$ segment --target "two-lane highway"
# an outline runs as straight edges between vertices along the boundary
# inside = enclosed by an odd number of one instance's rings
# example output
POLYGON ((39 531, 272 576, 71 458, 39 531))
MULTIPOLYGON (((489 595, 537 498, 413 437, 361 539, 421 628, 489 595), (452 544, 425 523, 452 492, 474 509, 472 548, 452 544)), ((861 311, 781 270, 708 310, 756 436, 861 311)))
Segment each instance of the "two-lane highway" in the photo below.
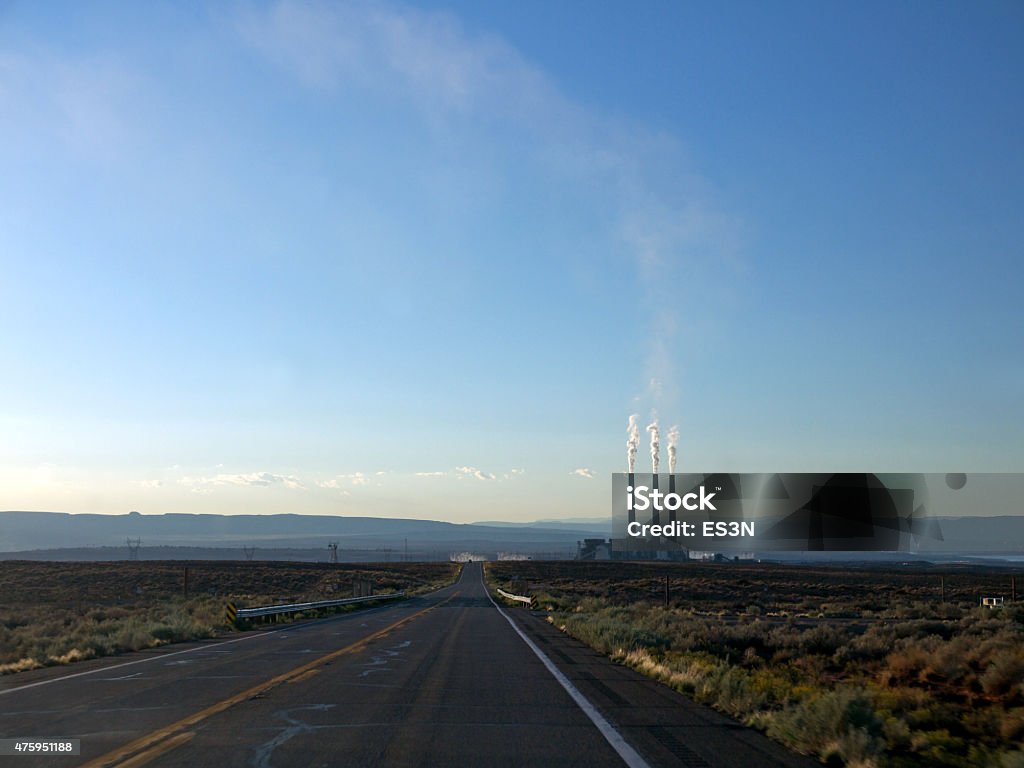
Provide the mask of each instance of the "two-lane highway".
POLYGON ((142 765, 203 767, 380 766, 721 765, 779 766, 808 764, 752 732, 596 655, 525 612, 498 608, 486 593, 480 564, 468 564, 459 582, 426 597, 268 632, 250 632, 228 642, 209 642, 0 679, 0 736, 79 738, 82 756, 8 758, 13 764, 137 768, 142 765))

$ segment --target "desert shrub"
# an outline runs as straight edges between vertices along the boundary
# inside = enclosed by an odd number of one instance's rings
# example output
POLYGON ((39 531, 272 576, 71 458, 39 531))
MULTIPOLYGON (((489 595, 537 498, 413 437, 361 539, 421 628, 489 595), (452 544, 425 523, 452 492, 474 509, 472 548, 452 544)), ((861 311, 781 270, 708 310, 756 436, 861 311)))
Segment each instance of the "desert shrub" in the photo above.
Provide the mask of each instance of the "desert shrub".
POLYGON ((1024 740, 1024 708, 1016 708, 1004 713, 1000 721, 1000 737, 1007 742, 1021 741, 1024 740))
POLYGON ((883 735, 888 750, 898 752, 905 751, 909 751, 912 743, 912 733, 910 728, 906 721, 890 714, 883 717, 883 735))
POLYGON ((760 655, 754 646, 748 646, 744 651, 741 663, 745 666, 751 668, 758 667, 764 664, 764 660, 760 655))
POLYGON ((926 604, 919 601, 915 601, 909 603, 899 604, 884 611, 882 615, 886 618, 901 619, 919 619, 926 618, 934 614, 934 605, 930 604, 926 604))
POLYGON ((111 650, 115 652, 138 650, 158 645, 158 641, 152 635, 149 628, 143 621, 131 620, 117 628, 116 632, 111 633, 112 646, 111 650))
POLYGON ((150 635, 159 643, 167 643, 180 642, 194 637, 201 629, 194 624, 186 621, 179 617, 172 617, 169 621, 152 623, 148 630, 150 635))
POLYGON ((210 618, 222 611, 222 603, 201 600, 185 605, 158 603, 131 610, 124 608, 87 610, 77 617, 66 615, 50 620, 46 609, 37 609, 36 620, 21 623, 16 631, 6 630, 0 636, 0 674, 20 671, 41 666, 70 663, 78 660, 149 648, 169 642, 198 639, 211 636, 217 621, 210 618))
MULTIPOLYGON (((752 682, 749 672, 737 667, 725 667, 719 673, 710 677, 707 682, 705 700, 731 716, 742 719, 763 708, 767 702, 767 693, 752 682)), ((701 692, 699 688, 697 699, 699 701, 701 692)))
POLYGON ((669 652, 657 658, 645 649, 638 649, 628 653, 624 658, 626 664, 648 676, 659 680, 688 695, 693 695, 706 678, 722 666, 722 662, 706 654, 680 654, 669 652))
POLYGON ((668 645, 664 638, 646 630, 638 628, 617 616, 605 613, 599 616, 583 618, 578 614, 567 614, 562 616, 563 625, 570 633, 596 649, 607 654, 622 655, 636 649, 651 648, 662 648, 668 645))
POLYGON ((801 633, 798 641, 800 652, 807 654, 817 654, 830 655, 847 642, 848 637, 845 631, 837 627, 828 625, 821 625, 801 633))
POLYGON ((833 663, 839 666, 845 666, 882 659, 892 651, 892 644, 872 630, 876 629, 872 626, 862 635, 853 637, 846 643, 837 648, 833 655, 833 663))
POLYGON ((932 636, 924 639, 910 638, 904 638, 896 643, 895 648, 885 659, 885 668, 894 675, 897 680, 912 681, 926 677, 925 672, 934 662, 941 642, 940 638, 932 636))
POLYGON ((966 762, 967 750, 963 739, 952 735, 947 729, 915 732, 912 741, 912 750, 919 759, 924 761, 926 765, 943 766, 967 766, 971 764, 966 762))
POLYGON ((1024 649, 1017 647, 1003 649, 992 655, 989 665, 979 679, 980 684, 982 689, 987 695, 1007 699, 1014 698, 1020 695, 1022 682, 1024 678, 1024 649))
POLYGON ((540 607, 550 611, 559 611, 570 610, 573 606, 573 601, 565 597, 555 596, 546 591, 535 591, 532 596, 537 600, 537 602, 540 607))
POLYGON ((926 731, 955 730, 960 728, 961 723, 959 715, 955 710, 943 706, 941 702, 930 696, 918 707, 906 710, 901 713, 913 730, 918 731, 926 731))
POLYGON ((883 750, 883 722, 873 709, 869 700, 862 690, 843 687, 791 706, 771 715, 768 721, 768 734, 802 752, 818 756, 827 761, 838 759, 845 763, 871 764, 883 750))
POLYGON ((67 563, 5 562, 0 570, 0 674, 145 648, 167 643, 210 637, 222 626, 223 600, 207 596, 212 593, 229 594, 242 605, 324 598, 324 594, 344 594, 353 576, 372 578, 381 589, 405 588, 411 595, 448 584, 458 571, 448 563, 330 566, 310 563, 268 564, 204 563, 190 566, 190 600, 182 600, 182 565, 177 563, 67 563))
POLYGON ((921 765, 1023 767, 1019 765, 1024 727, 1024 694, 1018 653, 1024 657, 1024 605, 993 611, 977 608, 976 593, 996 593, 1005 586, 1006 573, 980 570, 946 573, 946 603, 938 602, 938 574, 875 568, 865 570, 771 565, 716 567, 654 563, 533 563, 498 565, 550 585, 550 593, 561 601, 555 624, 564 625, 566 616, 575 616, 577 622, 565 628, 587 642, 586 623, 605 624, 602 650, 614 654, 625 645, 650 642, 623 655, 627 664, 784 741, 833 762, 903 768, 921 765), (666 610, 661 603, 664 574, 671 574, 674 607, 666 610), (852 698, 859 704, 844 708, 834 697, 852 698), (840 615, 852 619, 839 623, 827 620, 840 615))
POLYGON ((878 709, 899 713, 921 708, 926 706, 932 701, 932 697, 926 689, 919 687, 901 687, 884 688, 878 687, 872 688, 872 697, 878 709))

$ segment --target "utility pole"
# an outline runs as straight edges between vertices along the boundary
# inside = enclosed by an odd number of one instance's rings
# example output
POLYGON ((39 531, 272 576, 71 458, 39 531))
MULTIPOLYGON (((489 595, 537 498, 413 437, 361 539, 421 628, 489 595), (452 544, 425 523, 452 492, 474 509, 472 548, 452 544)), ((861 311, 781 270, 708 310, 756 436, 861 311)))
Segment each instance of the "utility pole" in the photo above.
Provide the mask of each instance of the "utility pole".
POLYGON ((665 607, 668 608, 670 601, 670 594, 669 577, 666 573, 664 581, 664 595, 665 607))
POLYGON ((1016 602, 1016 591, 1015 576, 1011 576, 1011 602, 1016 602))
POLYGON ((183 584, 184 598, 187 600, 189 596, 189 569, 187 565, 184 568, 184 586, 183 584))
POLYGON ((404 551, 403 560, 404 562, 408 562, 408 541, 406 537, 404 540, 404 551))
POLYGON ((940 576, 940 591, 941 601, 944 605, 945 601, 945 591, 944 576, 940 576))

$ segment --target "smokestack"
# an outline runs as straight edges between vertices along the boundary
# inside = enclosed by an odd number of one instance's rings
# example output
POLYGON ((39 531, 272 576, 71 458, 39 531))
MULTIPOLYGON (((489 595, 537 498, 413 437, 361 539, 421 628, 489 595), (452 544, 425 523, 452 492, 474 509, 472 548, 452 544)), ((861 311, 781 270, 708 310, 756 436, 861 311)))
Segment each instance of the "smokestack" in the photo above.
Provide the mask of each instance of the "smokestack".
MULTIPOLYGON (((635 478, 634 474, 635 468, 636 456, 639 444, 639 431, 637 421, 638 416, 635 414, 629 416, 627 431, 628 486, 635 487, 635 478)), ((628 513, 628 522, 636 522, 635 510, 629 508, 628 513)))
MULTIPOLYGON (((635 487, 635 477, 633 472, 628 473, 627 482, 629 487, 635 487)), ((635 510, 631 508, 628 511, 628 522, 636 522, 636 517, 635 510)))
MULTIPOLYGON (((677 449, 677 444, 679 436, 678 426, 672 426, 667 433, 667 439, 668 443, 667 448, 669 459, 670 479, 669 492, 675 494, 675 480, 677 449)), ((676 510, 670 510, 670 520, 674 523, 677 519, 676 510)))
MULTIPOLYGON (((653 417, 652 423, 647 426, 646 429, 650 435, 650 449, 652 461, 652 489, 657 490, 659 486, 659 480, 658 476, 660 461, 660 436, 659 429, 656 417, 653 417)), ((660 512, 656 509, 652 509, 651 523, 656 525, 660 523, 660 512)))
MULTIPOLYGON (((675 486, 675 475, 670 473, 669 480, 669 493, 673 495, 676 491, 675 486)), ((669 515, 670 522, 675 522, 677 519, 677 510, 671 509, 669 515)))
MULTIPOLYGON (((652 505, 651 512, 651 518, 650 522, 655 525, 660 524, 660 511, 652 505)), ((652 473, 652 490, 658 490, 659 486, 659 475, 656 473, 652 473)))

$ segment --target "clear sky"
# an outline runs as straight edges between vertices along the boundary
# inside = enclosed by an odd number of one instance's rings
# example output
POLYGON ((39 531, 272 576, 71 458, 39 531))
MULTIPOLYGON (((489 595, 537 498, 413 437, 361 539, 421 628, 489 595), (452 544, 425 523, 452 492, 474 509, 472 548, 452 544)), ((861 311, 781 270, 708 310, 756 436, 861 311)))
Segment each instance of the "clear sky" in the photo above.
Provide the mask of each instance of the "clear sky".
POLYGON ((1024 471, 1024 7, 1018 2, 750 3, 436 2, 419 3, 1 3, 0 20, 0 508, 83 512, 291 512, 418 517, 460 521, 605 515, 610 510, 610 473, 625 469, 627 416, 679 427, 679 467, 688 471, 1024 471))

